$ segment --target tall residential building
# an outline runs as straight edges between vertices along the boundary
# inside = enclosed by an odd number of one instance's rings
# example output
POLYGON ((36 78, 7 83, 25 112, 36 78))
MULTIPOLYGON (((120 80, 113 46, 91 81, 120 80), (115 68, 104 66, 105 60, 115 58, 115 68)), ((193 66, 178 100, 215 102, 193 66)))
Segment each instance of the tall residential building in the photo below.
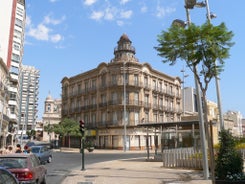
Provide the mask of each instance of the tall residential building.
POLYGON ((61 99, 53 99, 51 95, 49 94, 46 99, 45 102, 44 107, 44 111, 42 120, 43 128, 43 141, 51 141, 56 140, 58 139, 57 134, 56 136, 54 132, 49 132, 49 127, 55 124, 58 124, 61 120, 61 99))
POLYGON ((13 142, 12 127, 18 123, 19 109, 19 78, 21 63, 22 65, 24 38, 25 25, 26 17, 25 0, 4 0, 0 2, 0 23, 1 27, 0 32, 0 56, 7 67, 9 71, 9 76, 10 74, 8 85, 9 94, 9 98, 8 103, 10 112, 9 117, 9 137, 3 142, 7 142, 7 144, 12 144, 13 142))
POLYGON ((195 88, 189 87, 184 87, 186 88, 182 89, 182 95, 184 95, 183 98, 185 100, 185 104, 184 111, 185 109, 185 114, 191 114, 196 113, 198 112, 197 101, 197 96, 195 88))
POLYGON ((31 66, 28 66, 22 65, 20 75, 20 98, 19 119, 19 123, 17 128, 18 132, 18 134, 22 134, 20 133, 26 134, 26 131, 34 130, 37 118, 38 95, 39 93, 39 79, 40 75, 38 70, 31 66))
POLYGON ((70 118, 76 121, 83 120, 89 137, 95 141, 98 148, 106 148, 121 149, 126 147, 128 149, 145 149, 147 141, 154 146, 155 137, 154 131, 149 133, 143 128, 138 128, 137 125, 144 123, 154 123, 180 121, 182 112, 181 95, 181 81, 179 77, 172 77, 152 68, 149 63, 140 63, 135 56, 135 49, 131 44, 131 42, 127 35, 123 34, 120 38, 117 46, 114 50, 114 58, 108 63, 100 63, 97 68, 88 71, 69 78, 65 76, 62 81, 62 118, 70 118))

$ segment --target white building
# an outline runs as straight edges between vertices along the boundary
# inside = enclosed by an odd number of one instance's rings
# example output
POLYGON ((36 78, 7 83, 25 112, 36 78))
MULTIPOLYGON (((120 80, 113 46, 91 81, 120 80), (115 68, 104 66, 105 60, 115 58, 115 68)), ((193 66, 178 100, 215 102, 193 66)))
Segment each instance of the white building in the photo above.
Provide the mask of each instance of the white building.
POLYGON ((233 135, 238 137, 242 137, 243 136, 242 119, 242 114, 238 111, 227 111, 224 115, 225 124, 224 125, 226 129, 230 129, 231 130, 233 135), (225 123, 227 122, 231 122, 232 124, 232 126, 229 125, 229 126, 225 123))
POLYGON ((28 66, 22 65, 21 69, 20 80, 20 103, 19 114, 19 118, 18 122, 20 122, 18 125, 18 134, 22 134, 20 133, 26 134, 27 131, 34 130, 35 128, 37 117, 37 112, 39 87, 39 76, 40 78, 39 70, 36 69, 32 66, 28 66))

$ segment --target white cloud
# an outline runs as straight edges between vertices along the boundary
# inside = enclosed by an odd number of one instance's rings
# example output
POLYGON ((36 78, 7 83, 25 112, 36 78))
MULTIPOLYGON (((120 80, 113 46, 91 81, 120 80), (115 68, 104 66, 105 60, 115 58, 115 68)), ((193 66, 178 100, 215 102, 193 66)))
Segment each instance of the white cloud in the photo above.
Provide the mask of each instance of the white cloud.
POLYGON ((53 43, 56 43, 62 40, 62 36, 59 34, 54 34, 56 35, 52 35, 51 34, 50 39, 53 43))
POLYGON ((133 11, 131 10, 127 10, 129 11, 121 11, 120 13, 120 17, 126 19, 132 18, 131 17, 133 13, 133 11))
POLYGON ((99 0, 101 1, 95 0, 84 0, 84 4, 85 4, 92 7, 86 8, 90 13, 90 14, 89 18, 93 20, 100 21, 104 20, 107 21, 115 21, 117 25, 122 26, 127 24, 129 19, 130 20, 133 16, 133 14, 142 13, 147 14, 145 13, 149 13, 159 18, 161 18, 177 10, 174 9, 176 8, 167 7, 160 4, 161 2, 160 0, 146 1, 146 0, 142 2, 127 0, 99 0))
POLYGON ((36 26, 33 25, 29 16, 27 16, 26 21, 26 35, 31 37, 37 40, 45 41, 49 41, 55 43, 59 42, 64 39, 63 38, 61 35, 57 33, 53 34, 54 31, 53 30, 51 27, 51 26, 55 26, 62 23, 65 19, 67 17, 63 16, 59 19, 55 19, 53 18, 49 15, 46 16, 45 16, 42 22, 36 26))
POLYGON ((140 9, 140 10, 142 13, 146 13, 148 11, 148 7, 145 5, 143 5, 140 9))
POLYGON ((117 23, 118 26, 123 26, 124 24, 124 22, 120 20, 118 20, 117 23))
POLYGON ((64 21, 66 17, 64 16, 63 16, 59 19, 54 19, 49 16, 51 15, 48 15, 44 17, 44 21, 42 21, 46 24, 50 24, 57 25, 64 21))
POLYGON ((164 8, 166 7, 160 6, 158 5, 156 9, 156 16, 159 18, 161 18, 168 14, 169 14, 173 12, 175 12, 175 8, 169 8, 171 7, 164 8))
POLYGON ((31 25, 31 19, 27 14, 26 18, 26 22, 25 22, 27 27, 31 25))
POLYGON ((123 5, 129 2, 131 0, 121 0, 120 3, 120 4, 124 4, 123 5))
POLYGON ((43 24, 39 24, 36 28, 30 28, 28 32, 27 31, 27 35, 33 37, 38 40, 43 40, 48 41, 49 39, 49 33, 51 30, 43 24))
POLYGON ((84 0, 84 4, 88 6, 90 6, 94 4, 94 2, 95 4, 97 0, 84 0))
POLYGON ((107 20, 114 20, 115 17, 117 12, 117 9, 113 7, 111 7, 113 8, 109 7, 105 9, 104 15, 104 19, 107 20))
POLYGON ((90 17, 91 19, 99 21, 97 20, 100 20, 102 17, 103 19, 104 13, 105 12, 100 11, 93 11, 90 17))

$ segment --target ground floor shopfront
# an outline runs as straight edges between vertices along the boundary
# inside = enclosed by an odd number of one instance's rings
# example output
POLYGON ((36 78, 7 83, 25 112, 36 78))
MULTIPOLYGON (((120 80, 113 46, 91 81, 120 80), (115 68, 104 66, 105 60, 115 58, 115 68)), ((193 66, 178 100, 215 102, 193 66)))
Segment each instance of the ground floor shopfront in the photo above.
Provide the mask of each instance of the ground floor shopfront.
MULTIPOLYGON (((126 130, 122 127, 105 128, 101 129, 87 130, 86 136, 85 140, 93 143, 94 147, 98 149, 114 149, 123 150, 125 145, 126 150, 142 150, 151 149, 157 152, 162 152, 162 150, 167 149, 183 147, 191 147, 200 148, 200 135, 199 126, 197 120, 192 122, 172 122, 168 123, 148 124, 142 124, 138 126, 132 127, 127 127, 126 130)), ((62 138, 60 146, 69 147, 75 147, 79 148, 81 145, 81 137, 66 137, 68 136, 62 138)))

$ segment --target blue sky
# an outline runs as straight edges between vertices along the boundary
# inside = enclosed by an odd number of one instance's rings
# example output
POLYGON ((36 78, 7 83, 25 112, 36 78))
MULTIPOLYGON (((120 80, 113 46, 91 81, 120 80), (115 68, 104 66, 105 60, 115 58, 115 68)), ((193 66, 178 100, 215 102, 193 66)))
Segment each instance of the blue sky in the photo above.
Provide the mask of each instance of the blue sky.
MULTIPOLYGON (((113 52, 120 37, 123 33, 127 34, 136 50, 136 56, 140 62, 148 62, 154 68, 169 75, 182 77, 182 73, 180 72, 184 65, 182 60, 172 67, 167 64, 163 64, 154 47, 157 46, 157 36, 163 30, 167 30, 174 19, 179 19, 186 20, 186 16, 184 6, 184 0, 69 0, 26 0, 27 12, 27 17, 25 39, 24 57, 23 64, 33 66, 40 70, 40 86, 38 114, 40 120, 44 109, 44 102, 49 93, 54 98, 61 98, 61 81, 65 76, 70 77, 97 67, 102 62, 108 62, 114 57, 113 52)), ((245 16, 244 10, 245 4, 244 0, 229 1, 225 0, 209 0, 210 11, 216 14, 217 18, 211 20, 215 26, 224 21, 229 30, 233 31, 234 35, 233 40, 235 43, 230 52, 230 58, 226 60, 225 66, 225 70, 220 76, 220 83, 222 106, 223 113, 229 110, 236 111, 240 111, 245 117, 245 104, 244 100, 245 88, 243 81, 245 77, 244 71, 245 65, 244 58, 245 28, 244 24, 245 16)), ((194 8, 190 13, 192 22, 199 25, 206 21, 206 8, 194 8)), ((215 84, 214 80, 209 84, 208 95, 208 99, 217 102, 215 84)), ((186 67, 186 74, 190 75, 185 80, 185 86, 189 86, 194 87, 193 74, 186 67)))

